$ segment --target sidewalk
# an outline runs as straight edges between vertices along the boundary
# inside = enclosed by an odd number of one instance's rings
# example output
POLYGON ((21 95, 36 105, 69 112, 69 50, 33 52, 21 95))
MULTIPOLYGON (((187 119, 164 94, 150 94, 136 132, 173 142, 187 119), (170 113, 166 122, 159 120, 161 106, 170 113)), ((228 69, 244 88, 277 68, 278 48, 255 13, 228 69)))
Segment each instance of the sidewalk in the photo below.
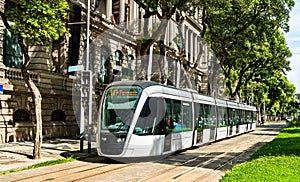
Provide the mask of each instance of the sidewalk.
POLYGON ((29 166, 46 161, 59 159, 66 158, 70 156, 77 156, 83 158, 96 155, 95 146, 92 142, 92 153, 88 155, 87 148, 87 141, 84 141, 84 152, 80 154, 80 140, 73 138, 69 139, 57 139, 47 140, 43 141, 42 146, 42 155, 41 159, 32 160, 33 148, 33 142, 26 141, 24 142, 20 142, 8 143, 0 144, 0 171, 4 171, 21 168, 29 166))

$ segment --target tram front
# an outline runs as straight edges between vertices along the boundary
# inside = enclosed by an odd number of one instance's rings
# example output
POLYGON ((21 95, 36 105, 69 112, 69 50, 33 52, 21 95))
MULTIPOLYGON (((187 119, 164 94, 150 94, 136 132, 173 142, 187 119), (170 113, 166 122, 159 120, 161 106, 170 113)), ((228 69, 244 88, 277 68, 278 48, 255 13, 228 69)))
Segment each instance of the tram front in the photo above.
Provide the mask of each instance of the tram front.
POLYGON ((128 133, 140 95, 141 95, 142 89, 140 86, 130 85, 112 85, 106 89, 101 105, 100 112, 100 117, 98 139, 98 151, 100 155, 109 156, 116 156, 121 155, 124 149, 128 133))

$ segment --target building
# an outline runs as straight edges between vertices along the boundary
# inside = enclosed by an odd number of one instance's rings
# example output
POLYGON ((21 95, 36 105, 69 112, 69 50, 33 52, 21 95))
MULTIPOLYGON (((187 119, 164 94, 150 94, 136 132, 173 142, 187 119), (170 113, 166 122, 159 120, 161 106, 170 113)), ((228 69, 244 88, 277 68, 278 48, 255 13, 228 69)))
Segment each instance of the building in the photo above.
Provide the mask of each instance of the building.
MULTIPOLYGON (((168 23, 166 31, 167 35, 163 41, 167 49, 163 67, 159 67, 155 54, 158 48, 157 43, 153 47, 153 54, 149 54, 148 62, 142 62, 137 43, 143 29, 143 17, 144 11, 132 0, 95 0, 91 12, 89 39, 91 43, 89 55, 93 77, 95 109, 97 109, 102 92, 109 83, 116 80, 134 80, 139 79, 141 67, 145 63, 147 79, 161 82, 161 75, 164 74, 168 84, 178 87, 190 87, 203 93, 207 94, 209 89, 208 82, 208 69, 211 65, 213 54, 199 36, 201 28, 197 12, 194 17, 186 16, 179 22, 178 16, 174 15, 168 23), (174 39, 181 34, 184 47, 184 54, 178 55, 180 47, 174 39), (182 80, 184 74, 188 80, 190 84, 182 80)), ((38 87, 42 95, 43 137, 65 137, 78 135, 79 129, 76 119, 78 112, 73 105, 74 94, 72 90, 76 84, 76 74, 68 72, 68 68, 78 65, 85 65, 87 36, 86 32, 87 6, 85 0, 70 1, 70 15, 67 23, 72 37, 61 37, 59 41, 54 41, 50 47, 34 46, 29 49, 32 62, 30 66, 30 76, 38 87)), ((0 124, 0 143, 13 141, 32 140, 35 134, 35 123, 34 104, 30 93, 25 84, 20 70, 23 58, 15 36, 9 33, 0 32, 0 88, 4 89, 0 96, 1 103, 0 124)), ((2 12, 9 7, 10 1, 0 0, 0 8, 2 12)), ((159 20, 154 17, 149 20, 154 24, 159 20)), ((0 23, 1 29, 5 29, 4 24, 0 23)))

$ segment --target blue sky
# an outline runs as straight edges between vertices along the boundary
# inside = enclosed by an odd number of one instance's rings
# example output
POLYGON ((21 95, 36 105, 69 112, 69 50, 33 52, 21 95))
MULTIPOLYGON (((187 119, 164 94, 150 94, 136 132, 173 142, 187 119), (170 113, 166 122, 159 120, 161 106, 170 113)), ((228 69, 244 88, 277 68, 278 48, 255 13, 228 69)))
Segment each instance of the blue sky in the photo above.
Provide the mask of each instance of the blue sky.
POLYGON ((290 63, 290 67, 293 69, 287 73, 288 80, 296 86, 297 93, 300 93, 300 0, 295 0, 295 6, 294 6, 290 15, 289 26, 290 24, 290 30, 285 36, 289 47, 293 55, 290 59, 289 57, 290 63))

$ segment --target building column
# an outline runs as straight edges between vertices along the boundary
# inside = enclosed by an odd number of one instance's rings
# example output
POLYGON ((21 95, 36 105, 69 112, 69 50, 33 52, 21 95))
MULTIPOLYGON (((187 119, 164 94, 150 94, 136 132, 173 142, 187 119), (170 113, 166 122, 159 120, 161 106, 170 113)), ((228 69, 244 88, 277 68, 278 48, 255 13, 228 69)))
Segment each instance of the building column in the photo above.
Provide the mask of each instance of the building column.
POLYGON ((189 34, 190 42, 190 56, 188 61, 191 63, 195 62, 193 61, 194 59, 194 35, 193 31, 190 31, 190 36, 189 34))
POLYGON ((130 0, 130 21, 136 21, 136 15, 137 13, 136 14, 137 9, 137 5, 136 7, 134 0, 130 0))
POLYGON ((120 24, 124 22, 125 20, 125 0, 120 0, 120 5, 119 9, 120 7, 120 12, 119 17, 120 15, 119 19, 120 17, 120 23, 119 21, 120 24))
POLYGON ((106 15, 108 20, 110 20, 110 19, 112 15, 112 0, 106 0, 106 15))
POLYGON ((135 0, 130 0, 130 19, 129 17, 130 21, 129 26, 130 26, 129 28, 131 32, 137 32, 136 30, 138 29, 137 22, 138 24, 137 19, 137 6, 135 2, 133 1, 135 0))
POLYGON ((185 42, 186 40, 185 47, 185 55, 186 55, 185 59, 188 60, 189 58, 189 54, 188 56, 189 52, 189 32, 188 28, 185 28, 185 42))

